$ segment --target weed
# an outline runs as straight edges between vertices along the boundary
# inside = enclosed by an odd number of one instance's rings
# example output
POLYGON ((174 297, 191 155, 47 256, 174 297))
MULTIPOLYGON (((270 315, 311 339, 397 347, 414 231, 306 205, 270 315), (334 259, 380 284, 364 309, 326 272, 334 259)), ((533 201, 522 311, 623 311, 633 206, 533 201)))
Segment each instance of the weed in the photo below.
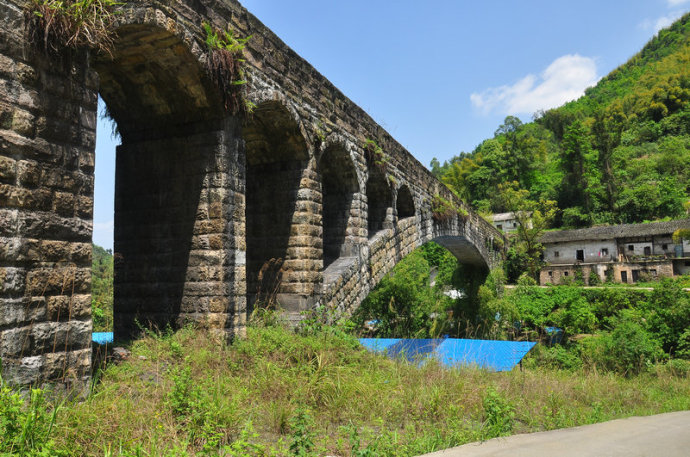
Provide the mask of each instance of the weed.
POLYGON ((294 456, 301 457, 306 457, 314 455, 312 451, 314 447, 314 442, 315 434, 313 430, 314 426, 314 422, 312 417, 306 409, 298 408, 293 416, 290 420, 290 425, 292 432, 292 437, 289 449, 294 456))
MULTIPOLYGON (((206 332, 185 328, 166 337, 156 331, 131 344, 132 357, 123 363, 107 367, 87 401, 71 403, 61 409, 49 438, 55 441, 54 449, 66 449, 68 455, 195 456, 222 456, 315 455, 414 456, 500 434, 537 431, 562 425, 579 425, 607 419, 690 408, 690 384, 685 379, 660 368, 656 372, 628 378, 612 373, 603 374, 581 370, 566 371, 532 366, 522 371, 494 373, 473 369, 449 370, 435 364, 416 365, 389 360, 363 350, 356 340, 338 329, 322 324, 303 335, 279 326, 247 326, 247 337, 222 346, 206 332), (175 354, 171 342, 178 344, 182 355, 175 354), (344 423, 356 428, 356 435, 344 423)), ((0 443, 6 435, 0 430, 0 443)))
POLYGON ((497 392, 493 386, 489 386, 486 391, 482 401, 484 412, 483 438, 488 439, 496 437, 510 435, 513 430, 515 415, 514 407, 507 401, 507 399, 497 392))
POLYGON ((346 428, 348 435, 350 447, 350 455, 353 457, 377 457, 380 455, 376 450, 376 446, 372 443, 370 443, 362 449, 362 445, 360 435, 357 429, 354 425, 350 424, 350 426, 346 428))
POLYGON ((26 12, 29 41, 43 48, 44 52, 58 54, 65 48, 74 49, 87 48, 94 49, 111 54, 114 41, 113 29, 115 18, 114 7, 122 3, 112 0, 32 0, 26 12))
POLYGON ((224 446, 221 455, 229 457, 255 457, 264 456, 269 454, 268 447, 264 445, 253 443, 260 437, 254 430, 252 422, 248 421, 242 430, 239 437, 229 445, 224 446))
POLYGON ((213 28, 209 23, 205 22, 202 25, 206 34, 205 41, 208 50, 207 69, 213 81, 221 92, 226 110, 232 114, 249 114, 256 106, 252 103, 247 101, 243 89, 246 85, 244 65, 246 61, 244 57, 244 50, 251 36, 243 38, 236 37, 234 31, 229 29, 221 31, 213 28))
POLYGON ((363 147, 365 151, 366 158, 368 163, 373 166, 379 169, 380 171, 385 173, 387 167, 388 159, 383 150, 377 143, 377 142, 371 139, 366 139, 363 147))
POLYGON ((438 195, 434 195, 431 205, 432 207, 432 216, 435 221, 440 222, 448 221, 458 216, 464 219, 468 217, 469 213, 464 208, 453 201, 444 198, 437 194, 438 195))
POLYGON ((21 394, 14 391, 0 378, 0 455, 16 455, 29 457, 48 456, 65 456, 69 455, 55 446, 52 435, 53 429, 60 406, 58 405, 51 408, 45 399, 44 392, 40 389, 31 389, 27 400, 21 394))

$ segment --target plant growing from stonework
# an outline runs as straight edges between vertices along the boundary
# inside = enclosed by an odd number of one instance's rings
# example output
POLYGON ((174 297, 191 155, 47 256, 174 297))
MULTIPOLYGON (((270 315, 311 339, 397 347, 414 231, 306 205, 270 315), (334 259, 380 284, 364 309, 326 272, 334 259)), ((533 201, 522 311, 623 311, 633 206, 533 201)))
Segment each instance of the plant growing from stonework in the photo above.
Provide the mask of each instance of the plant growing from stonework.
POLYGON ((328 129, 325 125, 323 121, 319 120, 314 126, 314 133, 316 137, 317 147, 325 143, 328 129))
POLYGON ((451 200, 449 200, 437 194, 433 196, 431 204, 432 208, 432 216, 435 221, 442 222, 449 220, 457 216, 465 218, 470 214, 463 207, 451 200))
POLYGON ((58 53, 66 48, 75 50, 84 48, 93 49, 111 54, 114 41, 114 31, 115 15, 114 8, 122 3, 112 0, 31 0, 25 14, 29 41, 47 53, 58 53))
POLYGON ((377 142, 371 139, 366 139, 364 143, 364 148, 366 156, 367 162, 371 165, 379 169, 384 173, 387 167, 388 159, 385 154, 383 150, 377 143, 377 142))
POLYGON ((206 35, 205 41, 208 53, 207 69, 213 81, 221 91, 225 109, 232 114, 246 114, 252 111, 255 105, 245 99, 246 80, 244 67, 246 62, 244 55, 244 50, 251 37, 238 38, 233 30, 217 30, 205 21, 202 25, 206 35))

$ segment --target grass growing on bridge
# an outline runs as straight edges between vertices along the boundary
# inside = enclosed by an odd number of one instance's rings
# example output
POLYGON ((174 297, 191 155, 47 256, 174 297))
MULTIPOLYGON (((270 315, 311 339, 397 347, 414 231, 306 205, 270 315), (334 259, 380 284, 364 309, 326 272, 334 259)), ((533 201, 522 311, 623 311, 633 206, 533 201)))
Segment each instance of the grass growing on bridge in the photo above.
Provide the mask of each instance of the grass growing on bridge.
POLYGON ((226 346, 203 331, 188 329, 162 335, 151 334, 131 344, 132 356, 126 363, 110 366, 102 373, 88 401, 61 406, 50 435, 55 449, 65 449, 65 455, 154 456, 219 455, 235 456, 272 455, 411 456, 498 435, 542 430, 596 422, 625 416, 648 414, 690 408, 690 382, 661 371, 628 379, 616 375, 536 369, 499 374, 473 369, 447 370, 432 362, 420 368, 386 359, 363 350, 354 338, 333 327, 313 327, 300 335, 279 326, 260 325, 249 328, 247 338, 226 346))

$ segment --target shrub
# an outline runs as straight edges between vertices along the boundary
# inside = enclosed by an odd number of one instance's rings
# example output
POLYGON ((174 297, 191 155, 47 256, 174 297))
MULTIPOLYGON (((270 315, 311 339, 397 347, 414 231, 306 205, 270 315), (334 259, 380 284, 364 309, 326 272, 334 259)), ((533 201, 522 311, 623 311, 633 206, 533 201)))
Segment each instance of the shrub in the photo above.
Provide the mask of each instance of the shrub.
POLYGON ((601 284, 601 280, 598 274, 595 269, 591 269, 589 274, 588 281, 588 285, 591 286, 597 286, 601 284))
POLYGON ((680 337, 678 341, 678 346, 676 351, 675 356, 686 360, 690 360, 690 328, 687 328, 680 337))
POLYGON ((669 353, 675 352, 683 334, 690 326, 690 297, 683 290, 679 284, 670 279, 666 278, 653 291, 646 308, 650 331, 652 331, 661 342, 664 350, 669 353))
POLYGON ((573 371, 582 368, 582 361, 576 348, 569 348, 559 344, 549 347, 538 343, 530 352, 526 361, 528 365, 534 365, 543 367, 573 371))
POLYGON ((620 311, 618 316, 610 319, 611 330, 583 340, 581 344, 581 355, 585 364, 616 372, 628 376, 639 374, 658 360, 663 360, 665 356, 659 343, 641 323, 641 319, 635 312, 628 310, 620 311))

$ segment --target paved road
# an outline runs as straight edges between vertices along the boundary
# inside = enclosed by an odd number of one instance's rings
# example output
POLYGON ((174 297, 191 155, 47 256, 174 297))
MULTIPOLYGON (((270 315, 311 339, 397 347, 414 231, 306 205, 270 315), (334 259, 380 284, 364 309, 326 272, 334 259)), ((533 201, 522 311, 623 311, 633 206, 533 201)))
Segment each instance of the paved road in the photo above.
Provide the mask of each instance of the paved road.
POLYGON ((428 454, 424 457, 575 457, 690 457, 690 410, 645 417, 635 417, 573 428, 493 439, 482 443, 472 443, 444 451, 428 454))
MULTIPOLYGON (((605 289, 628 290, 639 290, 652 291, 656 289, 653 287, 643 287, 633 286, 619 287, 611 286, 613 287, 605 286, 580 286, 580 288, 585 289, 605 289)), ((537 287, 545 289, 550 289, 559 286, 557 285, 544 286, 529 286, 532 287, 537 287)), ((508 284, 503 287, 510 289, 514 289, 518 287, 512 284, 508 284)), ((690 292, 690 288, 682 288, 682 290, 686 292, 690 292)))

